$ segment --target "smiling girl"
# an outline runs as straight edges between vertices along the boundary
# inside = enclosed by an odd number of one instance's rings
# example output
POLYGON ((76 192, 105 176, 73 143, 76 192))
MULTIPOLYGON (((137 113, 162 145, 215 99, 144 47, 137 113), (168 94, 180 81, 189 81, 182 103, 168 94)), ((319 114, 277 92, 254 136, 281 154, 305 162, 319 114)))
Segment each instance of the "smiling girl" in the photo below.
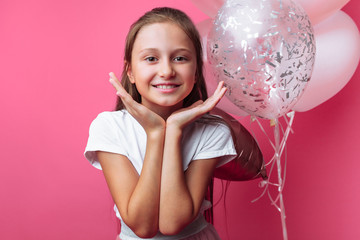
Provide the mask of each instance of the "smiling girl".
POLYGON ((229 127, 218 117, 208 114, 222 98, 226 90, 221 81, 213 95, 208 98, 202 70, 202 50, 199 35, 193 23, 182 11, 169 8, 157 8, 148 12, 132 25, 126 40, 125 57, 121 83, 114 74, 110 72, 110 82, 115 87, 118 98, 116 111, 102 113, 92 122, 85 156, 94 166, 102 170, 114 201, 116 214, 121 221, 121 232, 119 237, 123 240, 132 239, 220 239, 213 226, 204 219, 203 212, 211 206, 205 196, 215 168, 228 162, 237 156, 229 127))

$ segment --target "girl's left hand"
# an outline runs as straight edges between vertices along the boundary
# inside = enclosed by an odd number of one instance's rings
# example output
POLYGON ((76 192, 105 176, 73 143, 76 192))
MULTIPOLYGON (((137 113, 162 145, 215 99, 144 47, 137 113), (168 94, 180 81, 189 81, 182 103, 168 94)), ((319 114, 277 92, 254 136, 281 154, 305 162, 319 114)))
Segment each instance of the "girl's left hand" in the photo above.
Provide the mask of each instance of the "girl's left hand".
POLYGON ((167 128, 175 126, 176 128, 182 129, 188 124, 210 111, 214 108, 224 95, 227 89, 224 86, 224 81, 220 81, 213 95, 204 102, 200 100, 196 102, 187 108, 183 108, 171 114, 168 118, 166 122, 167 128))
POLYGON ((126 91, 121 84, 113 72, 109 73, 110 77, 110 82, 114 87, 117 91, 117 94, 121 99, 127 110, 140 124, 144 129, 147 134, 148 135, 154 132, 162 132, 165 128, 165 121, 157 114, 141 104, 136 102, 126 91))

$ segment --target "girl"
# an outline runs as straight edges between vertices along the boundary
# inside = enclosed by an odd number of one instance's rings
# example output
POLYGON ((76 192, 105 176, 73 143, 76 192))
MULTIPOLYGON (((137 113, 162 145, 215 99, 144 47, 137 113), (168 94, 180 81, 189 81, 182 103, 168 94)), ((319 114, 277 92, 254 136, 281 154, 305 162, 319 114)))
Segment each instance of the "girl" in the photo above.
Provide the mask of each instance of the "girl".
POLYGON ((215 168, 228 162, 235 157, 236 153, 230 130, 222 120, 208 114, 222 98, 226 90, 221 81, 212 96, 208 98, 202 70, 202 50, 199 35, 193 23, 182 11, 169 8, 157 8, 148 12, 132 25, 126 40, 124 67, 120 83, 114 74, 110 72, 110 82, 115 87, 118 96, 117 111, 101 113, 91 124, 88 142, 84 155, 95 167, 102 169, 115 204, 114 208, 117 216, 121 221, 121 232, 119 236, 121 240, 146 238, 157 239, 220 239, 213 226, 204 219, 203 212, 212 205, 204 199, 215 168))

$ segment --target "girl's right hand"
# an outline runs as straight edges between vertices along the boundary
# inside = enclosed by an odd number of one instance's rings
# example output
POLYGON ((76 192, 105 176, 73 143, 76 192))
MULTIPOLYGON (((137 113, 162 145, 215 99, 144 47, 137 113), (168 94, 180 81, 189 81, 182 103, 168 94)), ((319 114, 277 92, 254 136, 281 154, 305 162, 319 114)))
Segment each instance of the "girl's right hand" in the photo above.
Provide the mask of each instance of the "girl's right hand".
POLYGON ((152 111, 141 104, 140 104, 133 99, 130 94, 128 94, 119 81, 113 72, 109 73, 110 78, 109 80, 116 90, 116 94, 120 97, 125 106, 127 111, 141 124, 147 134, 151 133, 158 130, 165 131, 165 120, 157 114, 152 111))
POLYGON ((206 99, 204 103, 201 99, 190 106, 186 108, 183 108, 177 111, 170 115, 170 116, 167 120, 167 126, 174 126, 178 128, 179 129, 181 129, 191 122, 199 118, 206 113, 211 111, 214 108, 224 95, 227 89, 224 87, 224 83, 222 80, 218 85, 213 95, 207 99, 206 99))

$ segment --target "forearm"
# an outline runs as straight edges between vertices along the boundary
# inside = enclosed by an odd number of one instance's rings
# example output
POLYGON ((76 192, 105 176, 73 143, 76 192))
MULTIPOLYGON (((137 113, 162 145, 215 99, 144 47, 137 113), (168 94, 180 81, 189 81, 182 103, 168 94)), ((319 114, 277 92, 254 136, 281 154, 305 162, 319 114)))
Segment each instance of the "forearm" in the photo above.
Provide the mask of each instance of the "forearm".
POLYGON ((133 231, 139 235, 141 235, 149 237, 149 232, 153 232, 154 235, 159 229, 159 213, 160 195, 161 173, 162 160, 163 156, 164 138, 164 132, 157 132, 150 135, 148 133, 146 150, 143 167, 139 179, 133 192, 129 200, 125 222, 131 227, 133 231), (147 232, 147 234, 142 234, 141 232, 147 232))
POLYGON ((167 128, 165 137, 164 150, 162 169, 161 186, 160 205, 159 228, 162 233, 170 235, 175 234, 192 221, 195 215, 194 210, 194 206, 191 195, 187 186, 184 172, 182 164, 181 143, 181 136, 182 138, 181 130, 174 128, 167 128))

